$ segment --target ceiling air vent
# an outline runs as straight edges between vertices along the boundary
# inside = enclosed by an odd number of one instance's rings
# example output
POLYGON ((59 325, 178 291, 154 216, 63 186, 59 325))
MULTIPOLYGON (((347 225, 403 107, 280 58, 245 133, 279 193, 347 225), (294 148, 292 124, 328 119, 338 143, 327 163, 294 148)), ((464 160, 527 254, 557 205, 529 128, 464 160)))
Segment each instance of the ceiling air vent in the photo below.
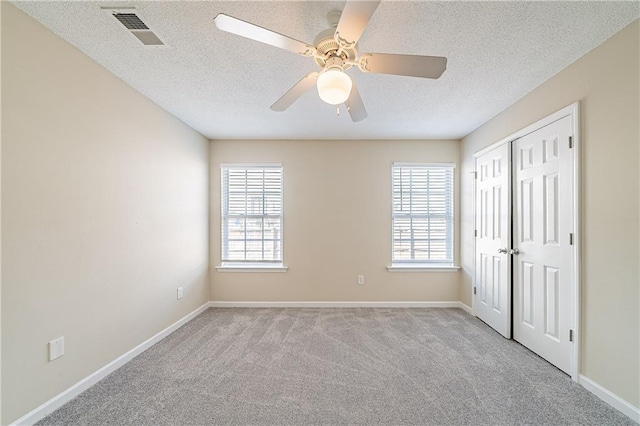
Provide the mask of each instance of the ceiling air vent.
POLYGON ((163 46, 165 45, 161 39, 152 31, 148 27, 141 18, 139 12, 134 8, 101 8, 106 12, 113 16, 118 21, 134 36, 145 46, 163 46))
POLYGON ((124 25, 127 29, 132 30, 148 30, 149 28, 144 23, 136 14, 132 13, 115 13, 114 17, 124 25))

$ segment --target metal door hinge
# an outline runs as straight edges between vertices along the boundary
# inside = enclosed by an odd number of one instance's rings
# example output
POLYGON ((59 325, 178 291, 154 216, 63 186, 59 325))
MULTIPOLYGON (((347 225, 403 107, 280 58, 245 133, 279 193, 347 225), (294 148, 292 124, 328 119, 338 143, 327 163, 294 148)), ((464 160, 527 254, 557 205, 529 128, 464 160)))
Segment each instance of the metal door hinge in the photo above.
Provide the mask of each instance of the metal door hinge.
POLYGON ((570 329, 569 332, 569 341, 572 342, 573 342, 573 330, 570 329))
POLYGON ((569 235, 569 244, 572 245, 574 244, 574 235, 575 234, 571 233, 569 235))
POLYGON ((477 179, 477 175, 478 173, 474 171, 475 172, 471 172, 473 175, 474 179, 477 179))
POLYGON ((477 291, 476 292, 476 287, 474 286, 473 290, 473 294, 476 295, 477 291))
POLYGON ((477 229, 474 229, 474 237, 477 237, 478 233, 477 234, 477 229))
POLYGON ((569 136, 569 148, 573 148, 573 137, 571 136, 569 136))

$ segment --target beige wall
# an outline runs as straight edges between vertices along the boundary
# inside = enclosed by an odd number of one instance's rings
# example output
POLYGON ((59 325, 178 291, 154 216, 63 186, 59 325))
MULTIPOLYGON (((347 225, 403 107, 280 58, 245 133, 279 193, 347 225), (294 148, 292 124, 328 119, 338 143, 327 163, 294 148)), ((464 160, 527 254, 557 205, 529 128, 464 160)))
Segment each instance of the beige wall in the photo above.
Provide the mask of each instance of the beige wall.
POLYGON ((7 2, 2 2, 2 246, 2 425, 15 420, 208 301, 208 141, 7 2), (57 361, 47 362, 47 341, 64 335, 67 353, 57 361), (176 301, 177 286, 185 286, 184 300, 176 301))
POLYGON ((459 272, 389 272, 384 268, 391 263, 391 165, 393 161, 432 162, 459 162, 459 141, 347 141, 211 141, 211 300, 220 301, 458 301, 459 272), (284 262, 290 269, 285 273, 252 273, 218 272, 213 268, 220 263, 220 163, 263 162, 282 163, 284 170, 284 262), (365 275, 365 285, 357 285, 357 274, 365 275))
POLYGON ((639 228, 640 134, 638 126, 640 114, 639 31, 640 25, 637 21, 574 63, 462 140, 462 227, 463 243, 461 257, 464 269, 460 297, 468 305, 471 300, 471 276, 473 269, 473 184, 470 173, 473 169, 473 153, 576 101, 581 101, 582 197, 581 215, 582 225, 581 338, 581 373, 638 407, 640 403, 640 333, 639 228))

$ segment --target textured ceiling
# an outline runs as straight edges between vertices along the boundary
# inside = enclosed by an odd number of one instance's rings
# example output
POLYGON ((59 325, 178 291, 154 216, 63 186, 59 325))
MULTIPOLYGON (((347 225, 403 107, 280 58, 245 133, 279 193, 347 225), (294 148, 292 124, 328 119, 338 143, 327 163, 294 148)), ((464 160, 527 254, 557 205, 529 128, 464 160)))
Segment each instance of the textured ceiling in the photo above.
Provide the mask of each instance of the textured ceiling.
POLYGON ((459 138, 467 134, 640 16, 639 2, 416 2, 382 1, 359 43, 359 52, 406 53, 448 57, 448 69, 439 80, 362 73, 355 68, 349 71, 358 87, 369 114, 364 121, 354 124, 344 110, 338 117, 335 108, 320 101, 315 90, 311 90, 284 112, 271 112, 270 105, 306 74, 317 69, 314 60, 217 30, 212 19, 219 13, 225 13, 309 43, 327 26, 325 16, 331 9, 342 9, 344 2, 250 2, 246 1, 200 2, 155 1, 151 2, 71 1, 18 1, 16 5, 139 91, 207 137, 214 139, 394 139, 459 138), (169 45, 163 48, 144 47, 114 19, 101 10, 100 6, 137 8, 146 24, 169 45))

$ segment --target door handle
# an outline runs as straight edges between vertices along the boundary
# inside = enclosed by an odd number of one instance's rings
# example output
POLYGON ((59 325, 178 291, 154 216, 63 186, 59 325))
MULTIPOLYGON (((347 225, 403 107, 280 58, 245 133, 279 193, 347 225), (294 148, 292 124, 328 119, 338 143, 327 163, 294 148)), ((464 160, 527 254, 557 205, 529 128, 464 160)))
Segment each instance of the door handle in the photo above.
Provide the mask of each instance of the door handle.
POLYGON ((520 253, 519 249, 517 248, 515 248, 510 250, 510 254, 515 255, 519 255, 520 253))
POLYGON ((499 248, 498 251, 498 253, 501 253, 506 254, 510 251, 506 248, 499 248))

